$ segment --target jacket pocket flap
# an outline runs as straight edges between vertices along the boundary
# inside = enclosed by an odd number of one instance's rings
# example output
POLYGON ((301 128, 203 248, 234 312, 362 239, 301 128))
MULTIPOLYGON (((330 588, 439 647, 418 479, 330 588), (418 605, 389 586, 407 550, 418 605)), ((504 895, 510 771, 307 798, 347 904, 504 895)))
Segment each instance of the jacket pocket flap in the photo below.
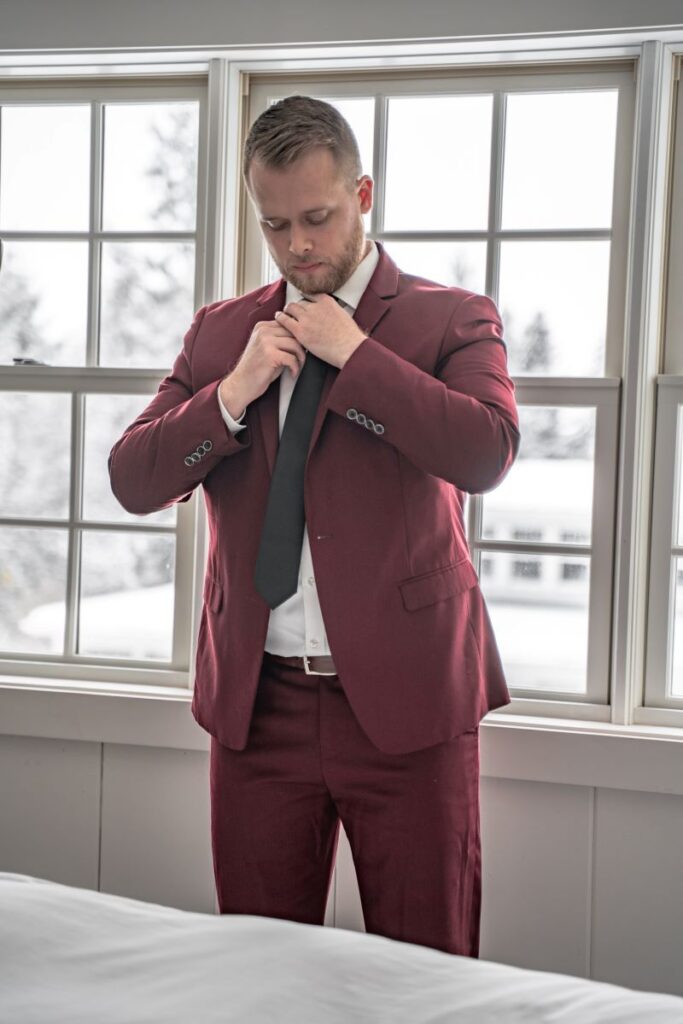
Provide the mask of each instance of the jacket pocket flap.
POLYGON ((206 576, 204 584, 204 588, 203 597, 204 601, 211 610, 215 612, 219 611, 222 603, 223 588, 221 583, 217 578, 210 576, 206 576))
POLYGON ((407 610, 413 610, 447 598, 467 590, 478 582, 478 576, 470 559, 466 558, 457 562, 422 575, 409 578, 399 583, 404 605, 407 610))

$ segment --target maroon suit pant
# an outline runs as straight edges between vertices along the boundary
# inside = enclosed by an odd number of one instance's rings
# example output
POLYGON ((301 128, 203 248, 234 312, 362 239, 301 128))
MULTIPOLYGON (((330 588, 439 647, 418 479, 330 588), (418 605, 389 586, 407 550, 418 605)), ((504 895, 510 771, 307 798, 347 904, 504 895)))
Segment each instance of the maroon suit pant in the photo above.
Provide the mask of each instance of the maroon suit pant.
POLYGON ((481 892, 481 858, 479 804, 479 728, 442 743, 410 753, 386 754, 373 745, 357 722, 337 675, 310 675, 296 667, 275 661, 265 654, 246 748, 234 751, 211 737, 210 780, 212 851, 219 912, 257 915, 323 925, 341 821, 349 841, 357 878, 366 932, 471 957, 478 957, 481 892))

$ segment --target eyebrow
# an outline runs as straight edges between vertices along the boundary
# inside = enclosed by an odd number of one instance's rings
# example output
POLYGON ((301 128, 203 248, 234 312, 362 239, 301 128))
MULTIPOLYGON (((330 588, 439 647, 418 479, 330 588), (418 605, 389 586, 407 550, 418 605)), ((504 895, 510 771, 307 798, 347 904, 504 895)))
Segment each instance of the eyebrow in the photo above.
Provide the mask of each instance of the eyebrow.
MULTIPOLYGON (((322 206, 303 211, 304 214, 309 214, 326 210, 331 209, 331 207, 327 206, 322 206)), ((276 215, 262 216, 261 219, 263 221, 285 219, 276 215)))

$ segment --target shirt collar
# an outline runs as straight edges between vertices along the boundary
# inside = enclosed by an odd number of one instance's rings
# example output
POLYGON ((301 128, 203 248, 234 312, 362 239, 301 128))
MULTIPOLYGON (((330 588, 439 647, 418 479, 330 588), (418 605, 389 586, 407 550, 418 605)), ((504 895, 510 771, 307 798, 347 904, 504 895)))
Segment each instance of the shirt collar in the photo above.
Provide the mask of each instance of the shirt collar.
MULTIPOLYGON (((354 310, 357 308, 377 265, 379 258, 379 251, 374 241, 370 239, 370 249, 344 284, 333 293, 354 310)), ((285 305, 293 301, 298 301, 302 300, 302 294, 292 283, 287 280, 285 305)))

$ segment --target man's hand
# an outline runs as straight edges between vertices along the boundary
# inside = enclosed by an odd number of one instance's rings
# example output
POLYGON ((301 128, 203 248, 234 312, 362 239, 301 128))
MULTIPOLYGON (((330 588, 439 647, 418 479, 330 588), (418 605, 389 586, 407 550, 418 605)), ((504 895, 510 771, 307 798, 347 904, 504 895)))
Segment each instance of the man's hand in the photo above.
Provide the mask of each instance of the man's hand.
POLYGON ((297 377, 304 364, 306 352, 289 330, 277 321, 258 321, 236 365, 228 375, 223 378, 219 386, 221 400, 231 415, 239 417, 238 409, 244 410, 253 400, 263 394, 272 382, 281 375, 284 369, 288 368, 293 377, 297 377))
POLYGON ((297 377, 304 364, 307 350, 337 368, 341 368, 366 337, 349 314, 328 294, 316 294, 309 300, 289 303, 283 311, 276 311, 274 321, 261 321, 257 323, 236 366, 220 383, 221 400, 231 414, 237 416, 275 380, 288 367, 293 377, 297 377))
POLYGON ((314 294, 308 299, 288 303, 283 310, 275 313, 276 321, 290 332, 304 348, 326 362, 341 369, 353 352, 367 337, 351 317, 336 301, 330 294, 314 294))

